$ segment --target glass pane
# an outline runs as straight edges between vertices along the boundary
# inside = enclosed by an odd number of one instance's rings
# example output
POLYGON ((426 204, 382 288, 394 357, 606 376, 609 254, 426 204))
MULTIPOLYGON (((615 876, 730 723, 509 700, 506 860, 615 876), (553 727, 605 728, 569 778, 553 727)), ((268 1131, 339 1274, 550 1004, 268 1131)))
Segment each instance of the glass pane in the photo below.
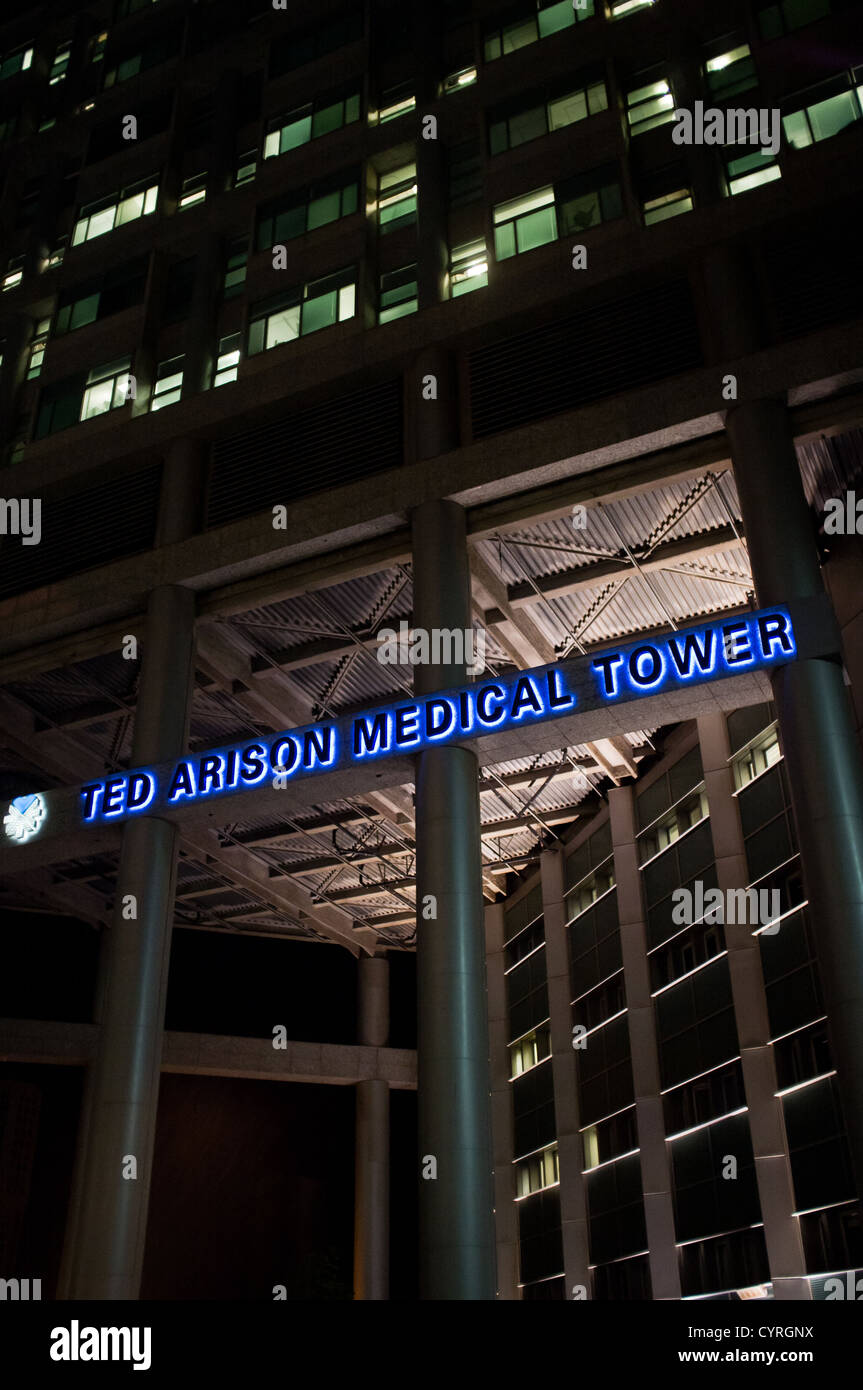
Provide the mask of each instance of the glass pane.
POLYGON ((308 211, 307 227, 309 231, 338 219, 340 214, 340 193, 337 191, 315 199, 309 204, 308 211))
POLYGON ((351 184, 342 190, 341 199, 341 208, 342 216, 347 216, 356 212, 358 205, 358 188, 357 184, 351 184))
POLYGON ((334 290, 316 298, 308 300, 303 304, 302 327, 303 335, 336 323, 338 292, 334 290))
POLYGON ((113 378, 87 388, 84 394, 80 418, 82 421, 107 412, 111 407, 114 383, 113 378))
POLYGON ((315 112, 312 125, 312 138, 316 138, 338 129, 343 125, 344 103, 341 101, 315 112))
MULTIPOLYGON (((117 225, 123 225, 142 216, 144 207, 144 193, 138 193, 122 200, 119 204, 117 210, 117 225)), ((91 218, 91 229, 90 236, 93 235, 91 218)))
POLYGON ((564 234, 583 231, 590 227, 597 225, 601 222, 601 209, 600 196, 598 192, 592 192, 564 203, 562 211, 564 234))
POLYGON ((516 252, 514 223, 511 222, 495 227, 495 254, 498 261, 513 256, 516 252))
POLYGON ((414 297, 409 300, 387 308, 382 308, 379 314, 379 323, 384 324, 399 318, 409 315, 416 311, 417 307, 417 301, 414 297))
POLYGON ((264 144, 264 158, 270 158, 278 155, 280 151, 280 131, 273 131, 267 135, 264 144))
POLYGON ((544 37, 559 31, 574 24, 575 17, 572 0, 560 0, 560 2, 540 11, 537 17, 540 37, 544 37))
POLYGON ((495 155, 505 151, 508 147, 507 123, 504 121, 492 123, 489 131, 490 149, 491 154, 495 155))
POLYGON ((556 239, 557 233, 555 211, 553 206, 536 211, 520 219, 516 222, 518 247, 520 253, 543 245, 556 239))
MULTIPOLYGON (((262 351, 264 346, 265 328, 265 320, 261 319, 251 323, 249 327, 249 344, 248 349, 249 355, 254 355, 262 351)), ((220 369, 224 365, 221 356, 218 364, 220 369)))
POLYGON ((345 124, 350 123, 359 119, 360 111, 360 98, 359 94, 353 94, 345 101, 345 124))
POLYGON ((280 132, 279 153, 283 153, 291 149, 296 148, 309 141, 312 136, 312 117, 306 116, 282 128, 280 132))
POLYGON ((590 114, 596 114, 607 109, 608 105, 608 101, 606 87, 604 82, 599 82, 589 87, 587 93, 590 114))
POLYGON ((94 322, 97 316, 100 297, 98 292, 79 301, 72 306, 70 322, 70 328, 73 329, 94 322))
POLYGON ((849 91, 809 107, 808 114, 815 140, 819 141, 831 137, 858 119, 854 95, 849 91))
POLYGON ((554 130, 583 119, 587 117, 587 95, 582 91, 549 103, 548 112, 550 130, 554 130))
POLYGON ((501 42, 499 33, 494 35, 485 39, 484 46, 484 60, 487 62, 501 57, 501 42))
MULTIPOLYGON (((97 236, 104 234, 112 230, 115 224, 115 219, 118 209, 114 206, 90 217, 87 232, 87 239, 92 239, 97 236)), ((118 226, 120 220, 118 217, 118 226)))
POLYGON ((285 342, 292 341, 299 336, 299 329, 300 311, 299 306, 293 306, 269 316, 266 321, 266 348, 270 349, 285 342))
POLYGON ((510 144, 514 147, 544 135, 547 131, 545 107, 537 107, 521 113, 510 118, 509 125, 510 144))
POLYGON ((356 312, 356 285, 351 284, 341 288, 338 293, 338 316, 340 321, 352 318, 356 312))
POLYGON ((72 239, 72 246, 78 245, 85 241, 89 222, 89 218, 83 218, 76 223, 74 229, 72 239))
POLYGON ((830 0, 784 0, 783 8, 788 28, 795 28, 803 26, 830 14, 830 0))
POLYGON ((275 218, 274 240, 268 244, 281 243, 301 235, 306 231, 306 209, 303 205, 281 213, 275 218))
POLYGON ((800 111, 783 117, 783 127, 786 139, 793 148, 800 149, 810 146, 813 142, 812 136, 805 111, 800 111))
POLYGON ((526 21, 511 26, 503 31, 503 39, 502 50, 504 55, 511 53, 522 47, 533 43, 537 38, 537 28, 535 19, 531 18, 526 21))

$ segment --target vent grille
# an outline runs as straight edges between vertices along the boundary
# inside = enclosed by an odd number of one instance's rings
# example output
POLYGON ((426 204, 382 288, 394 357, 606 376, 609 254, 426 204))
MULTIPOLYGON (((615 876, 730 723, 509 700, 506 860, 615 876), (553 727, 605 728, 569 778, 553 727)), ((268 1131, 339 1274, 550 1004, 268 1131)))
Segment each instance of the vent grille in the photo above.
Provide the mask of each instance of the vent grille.
POLYGON ((687 281, 673 281, 578 313, 540 329, 525 333, 470 354, 473 434, 477 439, 702 365, 694 307, 687 281))
POLYGON ((214 444, 213 450, 206 526, 215 527, 268 508, 364 478, 400 465, 403 459, 401 382, 396 379, 346 396, 214 444))
POLYGON ((0 539, 0 596, 9 596, 29 591, 120 558, 139 553, 152 547, 157 519, 161 465, 156 464, 140 472, 84 489, 72 495, 52 499, 49 491, 41 500, 41 539, 38 545, 25 545, 19 537, 10 535, 0 539))

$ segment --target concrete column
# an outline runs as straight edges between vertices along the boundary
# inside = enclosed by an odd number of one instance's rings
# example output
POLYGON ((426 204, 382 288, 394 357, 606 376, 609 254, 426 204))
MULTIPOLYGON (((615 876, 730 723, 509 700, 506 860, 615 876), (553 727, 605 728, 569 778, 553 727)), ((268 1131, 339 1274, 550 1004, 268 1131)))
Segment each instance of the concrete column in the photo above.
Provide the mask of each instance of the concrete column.
MULTIPOLYGON (((816 925, 815 942, 828 1013, 828 1024, 858 1192, 863 1193, 863 766, 839 654, 834 659, 816 658, 792 663, 771 674, 801 853, 805 885, 816 925)), ((760 604, 768 605, 822 597, 824 592, 811 515, 807 506, 785 403, 776 399, 741 402, 729 411, 726 422, 752 567, 760 604)))
POLYGON ((863 548, 857 536, 829 537, 829 557, 823 571, 836 617, 840 627, 847 671, 851 684, 849 690, 851 696, 858 739, 863 738, 863 548))
MULTIPOLYGON (((724 930, 735 1016, 740 1046, 744 1085, 768 1259, 776 1299, 811 1299, 799 1221, 793 1214, 795 1206, 793 1183, 782 1104, 776 1093, 778 1088, 758 941, 749 926, 726 924, 724 930)), ((746 888, 749 878, 737 801, 733 794, 733 778, 729 760, 731 752, 725 717, 718 711, 697 719, 715 855, 718 887, 722 890, 746 888)))
MULTIPOLYGON (((387 1300, 389 1293, 389 1086, 386 1079, 359 1080, 356 1089, 355 1217, 354 1259, 354 1298, 361 1300, 387 1300)), ((365 1046, 382 1047, 387 1045, 389 1025, 389 961, 384 957, 363 957, 359 959, 358 1002, 358 1042, 365 1046)))
POLYGON ((665 1134, 655 1017, 650 985, 646 935, 637 852, 634 795, 630 785, 610 789, 609 800, 620 929, 642 1181, 653 1299, 680 1299, 681 1293, 673 1209, 671 1161, 665 1134))
MULTIPOLYGON (((178 831, 171 823, 144 815, 124 828, 102 1024, 94 1073, 89 1126, 82 1126, 81 1142, 87 1145, 79 1215, 72 1248, 67 1248, 65 1285, 72 1299, 129 1300, 138 1296, 143 1259, 154 1142, 176 871, 178 831)), ((141 681, 136 714, 132 764, 146 766, 181 755, 185 743, 194 663, 195 595, 189 590, 165 585, 150 594, 141 681)))
MULTIPOLYGON (((428 749, 417 756, 416 787, 419 1149, 422 1168, 429 1174, 433 1158, 437 1177, 420 1177, 420 1295, 422 1299, 493 1300, 495 1291, 491 1124, 479 803, 476 753, 464 745, 428 749)), ((464 510, 450 501, 430 501, 412 511, 414 605, 413 626, 425 629, 467 629, 472 621, 464 510)), ((416 666, 415 693, 424 694, 466 681, 465 664, 416 666)), ((421 455, 449 432, 447 424, 430 419, 420 438, 421 455)))
POLYGON ((501 903, 485 907, 486 961, 488 997, 494 1187, 494 1212, 497 1265, 497 1295, 500 1300, 514 1301, 519 1299, 519 1232, 515 1202, 514 1135, 504 950, 504 908, 501 903))
POLYGON ((571 1298, 574 1286, 583 1286, 590 1296, 591 1287, 586 1196, 584 1178, 584 1153, 580 1124, 575 1050, 572 1046, 571 984, 566 929, 564 857, 556 848, 541 854, 541 870, 555 1111, 559 1158, 561 1215, 566 1295, 571 1298))

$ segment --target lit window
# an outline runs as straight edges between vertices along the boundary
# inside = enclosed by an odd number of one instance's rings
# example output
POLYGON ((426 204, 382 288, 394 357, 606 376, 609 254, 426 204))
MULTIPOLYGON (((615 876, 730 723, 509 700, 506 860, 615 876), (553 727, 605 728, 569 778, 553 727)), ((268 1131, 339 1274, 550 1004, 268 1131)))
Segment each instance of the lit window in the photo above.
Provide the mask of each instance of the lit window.
POLYGON ((627 122, 633 136, 674 120, 674 101, 668 81, 663 78, 657 81, 630 91, 627 95, 627 122))
POLYGON ((531 1032, 512 1044, 509 1049, 510 1055, 511 1077, 514 1078, 529 1070, 550 1055, 550 1037, 548 1026, 531 1032))
POLYGON ((90 60, 95 63, 103 59, 108 36, 107 31, 103 31, 92 39, 90 45, 90 60))
POLYGON ((28 69, 31 65, 34 51, 33 47, 25 46, 7 55, 0 63, 0 80, 4 80, 20 71, 28 69))
POLYGON ((185 356, 181 355, 159 364, 157 371, 157 378, 154 388, 150 408, 151 412, 156 411, 168 405, 179 402, 181 398, 182 390, 185 356))
POLYGON ((133 398, 133 380, 129 373, 131 359, 127 357, 102 367, 93 369, 88 375, 87 382, 83 397, 79 419, 83 421, 121 407, 133 398))
POLYGON ((235 175, 234 186, 239 187, 255 179, 257 159, 256 150, 250 150, 240 157, 235 175))
POLYGON ((290 290, 258 306, 253 310, 249 328, 248 352, 251 356, 354 317, 356 310, 356 268, 350 267, 332 275, 307 284, 300 289, 290 290))
POLYGON ((647 201, 643 205, 644 225, 649 226, 692 210, 693 202, 690 190, 686 188, 681 188, 647 201))
POLYGON ((418 307, 418 290, 415 263, 396 271, 381 275, 380 281, 380 296, 378 320, 380 325, 416 312, 418 307))
POLYGON ((488 263, 485 239, 479 239, 453 248, 449 270, 450 292, 452 299, 488 285, 488 263))
POLYGON ((49 85, 55 85, 65 79, 71 56, 71 40, 58 45, 55 54, 49 76, 49 85))
POLYGON ((601 897, 613 887, 616 882, 613 857, 609 857, 576 884, 574 888, 567 893, 565 901, 567 924, 586 911, 601 897))
POLYGON ((56 125, 56 117, 49 117, 40 121, 37 133, 41 133, 50 129, 56 125))
POLYGON ((295 192, 288 200, 283 198, 260 209, 257 236, 257 249, 265 249, 283 243, 356 212, 358 207, 359 189, 359 173, 353 169, 321 184, 295 192))
POLYGON ((743 44, 706 60, 705 68, 707 85, 711 95, 719 99, 728 99, 757 85, 757 75, 749 44, 743 44))
POLYGON ((177 207, 182 210, 203 203, 206 199, 207 192, 206 188, 207 174, 205 172, 186 179, 183 183, 181 194, 177 207))
POLYGON ((522 16, 503 26, 495 25, 485 30, 483 36, 484 60, 488 62, 500 58, 593 16, 595 12, 594 0, 580 0, 576 6, 572 0, 535 0, 534 6, 526 6, 522 16))
POLYGON ((17 287, 23 281, 23 257, 12 258, 8 263, 8 267, 7 272, 2 281, 2 292, 9 291, 17 287))
POLYGON ((764 39, 773 39, 831 14, 831 0, 780 0, 780 3, 772 4, 762 8, 758 16, 761 35, 764 39))
POLYGON ((610 16, 613 21, 625 18, 639 11, 653 6, 656 0, 612 0, 610 7, 610 16))
POLYGON ((248 247, 245 239, 239 239, 229 244, 223 286, 223 299, 235 297, 241 293, 246 279, 248 255, 248 247))
POLYGON ((88 205, 81 210, 81 215, 74 228, 71 246, 76 246, 110 231, 119 226, 155 211, 158 194, 158 183, 145 181, 123 191, 118 199, 115 194, 111 199, 88 205))
POLYGON ((734 780, 736 789, 740 790, 782 759, 782 754, 779 742, 778 727, 774 724, 769 730, 764 731, 745 749, 734 758, 733 765, 734 780))
POLYGON ((489 129, 490 151, 494 155, 606 110, 608 105, 606 87, 604 81, 597 81, 551 100, 490 123, 489 129))
POLYGON ((221 337, 214 371, 213 386, 217 387, 237 380, 240 355, 240 333, 221 337))
POLYGON ((666 849, 690 829, 708 816, 709 810, 706 793, 702 785, 686 796, 666 813, 639 835, 639 860, 642 865, 666 849))
POLYGON ((467 86, 475 84, 478 76, 476 67, 469 67, 448 75, 442 85, 443 94, 452 94, 462 90, 467 86))
POLYGON ((378 205, 379 223, 382 234, 400 227, 410 225, 416 221, 417 203, 416 165, 412 163, 400 167, 380 176, 378 205))
POLYGON ((285 116, 278 117, 270 122, 264 144, 264 158, 271 158, 282 154, 358 120, 360 115, 360 97, 358 93, 352 93, 346 97, 335 100, 323 99, 307 105, 285 116))
POLYGON ((66 242, 68 238, 64 235, 58 239, 57 243, 48 256, 42 267, 43 270, 51 269, 61 264, 65 256, 66 242))
POLYGON ((861 108, 863 104, 863 88, 850 88, 783 116, 783 129, 789 144, 797 150, 830 138, 861 119, 861 108))
POLYGON ((517 1198, 523 1198, 559 1183, 559 1160, 557 1143, 536 1154, 516 1164, 516 1178, 517 1198))
POLYGON ((383 93, 380 110, 376 112, 369 111, 369 124, 382 124, 399 118, 416 108, 416 97, 409 89, 409 84, 402 84, 383 93))
POLYGON ((730 159, 726 156, 726 167, 729 195, 734 196, 780 178, 781 172, 775 156, 769 149, 761 149, 742 157, 730 159))
POLYGON ((557 230, 553 188, 547 187, 498 205, 494 208, 495 254, 498 261, 557 240, 557 230))
POLYGON ((30 349, 28 367, 26 375, 28 380, 37 378, 40 374, 50 328, 50 318, 46 318, 39 321, 30 349))

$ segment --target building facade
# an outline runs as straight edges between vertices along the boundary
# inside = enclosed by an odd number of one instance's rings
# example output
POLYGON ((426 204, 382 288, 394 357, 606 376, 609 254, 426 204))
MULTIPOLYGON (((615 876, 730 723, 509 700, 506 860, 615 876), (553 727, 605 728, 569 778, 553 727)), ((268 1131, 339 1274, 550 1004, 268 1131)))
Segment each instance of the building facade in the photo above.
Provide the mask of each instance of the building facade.
MULTIPOLYGON (((859 1201, 863 1179, 863 615, 857 493, 863 498, 863 296, 857 258, 863 179, 863 23, 847 0, 524 0, 518 5, 321 0, 312 17, 269 3, 99 1, 35 8, 0 25, 0 306, 2 773, 7 799, 55 795, 115 774, 532 668, 766 607, 795 603, 817 640, 804 658, 745 690, 637 707, 573 742, 560 723, 367 763, 344 774, 258 786, 236 799, 92 827, 56 819, 0 854, 5 906, 70 912, 100 928, 103 964, 94 1033, 70 1040, 64 1057, 88 1068, 59 1292, 64 1296, 134 1298, 139 1287, 161 1066, 356 1088, 356 1297, 387 1297, 389 1092, 419 1086, 420 1237, 423 1297, 661 1299, 731 1296, 824 1297, 828 1277, 863 1266, 859 1201), (356 1048, 207 1041, 208 1057, 163 1030, 172 931, 240 931, 351 952, 361 990, 356 1048), (418 950, 418 1056, 388 1047, 387 956, 418 950), (117 1179, 118 1156, 133 1152, 143 1179, 132 1189, 117 1179), (411 661, 404 634, 427 633, 427 653, 411 661)), ((10 1021, 4 1052, 18 1062, 55 1060, 64 1044, 10 1021)))

